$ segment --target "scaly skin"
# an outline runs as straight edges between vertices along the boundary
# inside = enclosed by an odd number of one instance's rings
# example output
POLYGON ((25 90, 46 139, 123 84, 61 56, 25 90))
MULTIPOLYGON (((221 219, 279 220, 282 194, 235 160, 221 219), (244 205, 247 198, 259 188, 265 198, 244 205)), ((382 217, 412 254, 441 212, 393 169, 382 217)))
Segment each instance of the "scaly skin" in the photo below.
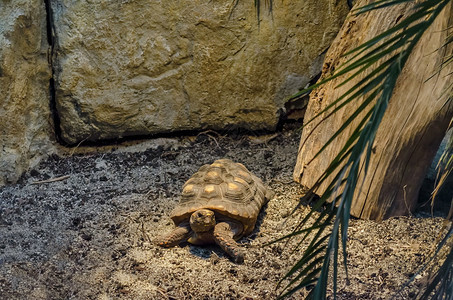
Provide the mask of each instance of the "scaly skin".
POLYGON ((209 244, 214 242, 220 246, 228 255, 232 257, 233 261, 237 263, 242 263, 244 260, 244 254, 235 240, 235 238, 239 238, 243 232, 244 228, 242 224, 233 220, 225 220, 225 218, 220 218, 220 222, 216 224, 214 214, 211 210, 202 209, 193 213, 190 219, 190 222, 185 222, 181 224, 168 234, 156 241, 159 246, 166 247, 172 247, 187 241, 193 244, 198 245, 209 244))
POLYGON ((180 225, 167 235, 164 236, 157 241, 158 246, 167 247, 165 248, 173 247, 179 244, 188 240, 188 239, 191 235, 191 230, 189 226, 187 225, 180 225))
POLYGON ((238 232, 242 230, 241 228, 238 228, 237 224, 231 224, 227 222, 222 222, 215 225, 213 234, 214 236, 214 240, 227 254, 231 256, 236 263, 242 263, 244 260, 244 254, 241 250, 236 242, 233 237, 238 232))

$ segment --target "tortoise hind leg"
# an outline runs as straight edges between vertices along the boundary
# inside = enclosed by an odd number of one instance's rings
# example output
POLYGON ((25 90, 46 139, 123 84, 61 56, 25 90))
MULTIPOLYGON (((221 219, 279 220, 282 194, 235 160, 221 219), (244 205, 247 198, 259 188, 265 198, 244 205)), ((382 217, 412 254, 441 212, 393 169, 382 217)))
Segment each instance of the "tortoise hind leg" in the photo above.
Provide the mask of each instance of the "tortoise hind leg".
POLYGON ((160 246, 168 248, 171 247, 175 246, 183 242, 187 241, 191 234, 191 230, 189 226, 187 225, 180 225, 171 232, 168 234, 161 237, 157 239, 156 243, 160 246))
POLYGON ((236 223, 222 222, 215 225, 213 235, 216 243, 230 256, 231 256, 236 263, 242 263, 244 260, 244 254, 242 250, 241 250, 236 242, 233 237, 238 232, 242 232, 242 225, 236 223))

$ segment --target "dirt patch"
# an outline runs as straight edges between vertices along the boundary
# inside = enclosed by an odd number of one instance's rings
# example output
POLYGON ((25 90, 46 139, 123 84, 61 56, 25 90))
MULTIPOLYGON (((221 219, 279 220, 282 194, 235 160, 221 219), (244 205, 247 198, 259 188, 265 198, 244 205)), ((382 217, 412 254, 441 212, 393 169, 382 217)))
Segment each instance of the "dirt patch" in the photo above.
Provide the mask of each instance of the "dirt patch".
MULTIPOLYGON (((52 157, 23 177, 18 184, 2 187, 0 193, 0 298, 5 299, 274 299, 278 295, 277 282, 299 258, 305 246, 294 252, 280 244, 263 247, 266 243, 291 232, 300 218, 310 210, 303 206, 293 215, 289 215, 304 191, 291 180, 301 131, 295 127, 283 129, 277 136, 252 137, 232 135, 226 137, 209 132, 195 136, 127 143, 123 145, 98 148, 69 149, 65 155, 52 157), (276 192, 276 197, 270 201, 260 215, 257 228, 252 235, 239 241, 247 254, 244 265, 234 264, 217 246, 199 247, 188 245, 167 249, 154 246, 153 241, 157 236, 170 230, 173 225, 168 215, 177 202, 182 184, 202 165, 224 157, 243 163, 276 192), (70 176, 64 180, 46 183, 41 182, 63 176, 70 176)), ((350 285, 345 285, 344 274, 340 286, 339 299, 388 299, 415 271, 433 249, 442 225, 442 218, 432 218, 423 212, 416 216, 395 218, 379 223, 355 219, 351 223, 348 251, 350 285)), ((398 299, 410 299, 415 295, 423 279, 419 277, 398 299)), ((302 299, 307 291, 300 291, 293 298, 302 299)))

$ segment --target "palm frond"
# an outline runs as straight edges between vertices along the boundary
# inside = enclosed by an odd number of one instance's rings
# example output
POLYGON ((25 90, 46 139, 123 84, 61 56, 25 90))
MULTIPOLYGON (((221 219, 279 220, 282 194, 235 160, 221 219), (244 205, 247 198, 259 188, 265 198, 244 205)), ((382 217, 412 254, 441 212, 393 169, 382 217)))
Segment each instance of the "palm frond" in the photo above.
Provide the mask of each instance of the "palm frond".
MULTIPOLYGON (((442 186, 445 184, 446 180, 452 171, 453 169, 453 134, 451 134, 447 142, 446 146, 438 163, 437 168, 438 171, 436 181, 436 186, 433 191, 431 197, 433 207, 435 199, 442 186)), ((453 203, 452 203, 448 217, 448 219, 452 220, 453 214, 453 203)), ((453 128, 453 118, 450 123, 450 128, 453 128)))
MULTIPOLYGON (((334 79, 347 74, 352 74, 341 82, 340 86, 354 79, 367 70, 374 69, 360 80, 344 94, 314 117, 306 122, 305 126, 324 114, 328 117, 352 101, 361 101, 358 107, 325 145, 315 154, 315 158, 340 134, 360 116, 361 120, 341 150, 309 192, 309 198, 324 181, 330 180, 329 185, 318 201, 315 206, 319 207, 326 204, 333 197, 331 210, 325 215, 309 225, 313 211, 301 221, 291 236, 303 234, 305 240, 309 235, 313 236, 310 244, 294 267, 281 280, 290 280, 281 292, 281 297, 285 297, 304 287, 315 284, 309 296, 315 299, 325 299, 329 276, 332 272, 334 298, 336 298, 338 269, 337 270, 340 243, 343 251, 343 264, 346 269, 346 244, 352 199, 357 188, 360 188, 359 177, 360 172, 366 174, 376 133, 383 117, 399 76, 413 49, 423 35, 450 0, 426 0, 416 4, 412 13, 393 27, 372 39, 346 53, 351 58, 331 75, 305 90, 301 91, 299 94, 312 90, 334 79), (332 229, 327 235, 325 231, 331 223, 332 229), (323 251, 322 264, 318 256, 323 251), (319 263, 319 268, 315 263, 319 263)), ((408 2, 413 0, 380 0, 356 9, 357 14, 408 2)), ((447 267, 443 273, 451 277, 451 272, 447 267)))
MULTIPOLYGON (((258 28, 260 26, 261 18, 261 0, 254 0, 255 9, 256 11, 256 15, 258 24, 258 28)), ((272 16, 273 12, 273 0, 265 0, 265 4, 267 8, 269 14, 272 16)))
MULTIPOLYGON (((447 243, 453 234, 453 225, 450 223, 449 231, 438 245, 435 253, 431 256, 431 261, 438 261, 441 250, 450 251, 443 263, 438 269, 433 272, 428 281, 428 284, 419 299, 453 299, 453 241, 450 240, 450 244, 447 243)), ((453 134, 451 134, 446 146, 437 166, 438 171, 437 182, 436 186, 432 194, 432 205, 434 205, 435 197, 446 181, 453 169, 453 134)), ((453 221, 453 198, 452 198, 448 215, 447 220, 453 221)), ((453 122, 452 118, 449 128, 452 128, 453 122)), ((418 273, 422 271, 427 264, 424 265, 418 273)))
POLYGON ((429 297, 438 294, 441 289, 446 286, 450 287, 449 292, 451 295, 453 286, 452 276, 453 268, 452 244, 451 238, 453 234, 453 226, 449 223, 449 230, 438 244, 434 253, 427 262, 426 261, 400 289, 391 299, 392 300, 397 299, 399 294, 406 288, 419 276, 431 265, 431 266, 441 260, 441 252, 445 247, 449 247, 450 252, 445 259, 441 266, 436 271, 431 273, 428 279, 428 283, 425 289, 420 289, 417 299, 451 299, 451 297, 429 297))
MULTIPOLYGON (((261 15, 261 0, 254 0, 254 3, 256 15, 258 26, 259 28, 260 24, 261 20, 260 21, 261 15)), ((270 15, 272 16, 273 10, 273 0, 265 0, 265 4, 267 8, 270 15)), ((237 6, 239 2, 239 0, 233 0, 231 9, 230 10, 229 18, 231 18, 231 16, 234 10, 237 6)))
MULTIPOLYGON (((441 267, 436 270, 432 275, 424 292, 420 297, 420 299, 428 299, 433 294, 431 299, 453 299, 453 243, 447 244, 447 242, 453 234, 453 227, 450 223, 450 228, 448 232, 439 244, 435 253, 431 258, 432 261, 437 261, 440 251, 445 248, 450 251, 447 257, 444 261, 441 267)), ((453 169, 453 134, 450 134, 448 141, 437 166, 438 173, 436 179, 437 183, 431 195, 433 207, 436 196, 445 183, 448 177, 451 173, 453 169)), ((452 62, 452 55, 444 57, 439 72, 448 64, 452 62)), ((447 220, 453 221, 453 198, 452 198, 448 215, 447 220)), ((452 91, 453 84, 446 88, 450 95, 447 101, 452 101, 453 98, 452 91)), ((453 42, 453 35, 450 34, 442 48, 453 42)), ((447 131, 453 129, 453 118, 450 123, 447 131)))
POLYGON ((449 247, 450 252, 449 253, 440 267, 436 272, 433 272, 428 280, 428 284, 423 292, 419 294, 419 299, 430 299, 435 300, 448 299, 452 299, 453 295, 453 257, 452 244, 447 244, 453 234, 453 227, 450 223, 450 228, 448 232, 442 240, 437 247, 435 254, 431 258, 430 262, 437 261, 439 258, 439 254, 444 247, 449 247))

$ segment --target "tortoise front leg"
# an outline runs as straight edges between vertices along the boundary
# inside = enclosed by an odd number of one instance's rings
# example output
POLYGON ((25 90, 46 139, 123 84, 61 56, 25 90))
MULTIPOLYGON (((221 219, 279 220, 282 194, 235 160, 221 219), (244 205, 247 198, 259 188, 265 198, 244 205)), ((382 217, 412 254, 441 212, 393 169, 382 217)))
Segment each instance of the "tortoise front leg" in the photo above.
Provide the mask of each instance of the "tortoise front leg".
POLYGON ((215 225, 213 234, 215 242, 229 255, 231 256, 236 263, 242 263, 244 260, 244 254, 234 239, 234 235, 241 231, 242 231, 242 225, 235 223, 221 222, 215 225))
POLYGON ((187 224, 180 224, 179 226, 175 228, 172 232, 157 239, 156 243, 160 246, 168 248, 171 247, 175 246, 183 242, 187 241, 191 234, 191 229, 189 225, 187 224))

